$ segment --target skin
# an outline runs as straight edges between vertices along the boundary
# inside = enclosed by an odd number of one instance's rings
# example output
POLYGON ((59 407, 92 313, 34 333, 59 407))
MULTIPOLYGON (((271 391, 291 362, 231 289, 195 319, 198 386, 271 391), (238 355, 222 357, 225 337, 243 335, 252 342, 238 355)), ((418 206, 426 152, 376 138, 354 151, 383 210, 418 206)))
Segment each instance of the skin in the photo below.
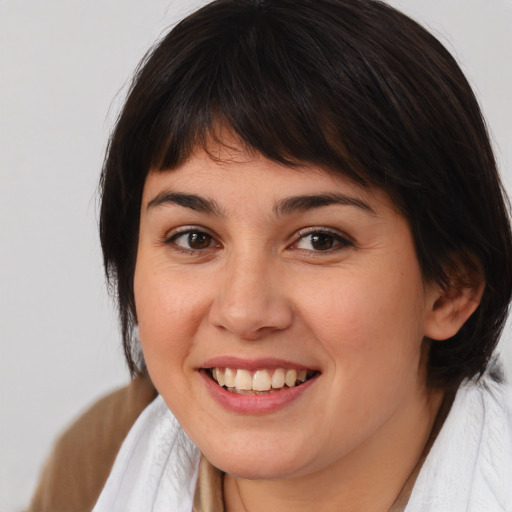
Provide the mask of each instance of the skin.
POLYGON ((149 172, 143 193, 134 287, 139 334, 151 379, 185 430, 211 463, 226 472, 224 492, 227 510, 385 511, 391 506, 422 452, 443 397, 443 391, 427 389, 425 336, 442 339, 459 328, 479 302, 471 295, 445 297, 437 285, 423 282, 408 222, 397 212, 385 192, 363 188, 341 176, 311 167, 291 169, 232 145, 215 149, 215 159, 199 150, 178 170, 149 172), (212 399, 199 372, 209 358, 229 355, 249 359, 278 357, 320 371, 320 377, 297 399, 269 414, 241 414, 228 410, 212 399), (344 204, 285 209, 282 202, 294 196, 334 194, 345 197, 344 204), (200 203, 177 204, 171 194, 195 195, 212 203, 216 211, 205 211, 200 203), (190 233, 202 242, 191 246, 190 233))

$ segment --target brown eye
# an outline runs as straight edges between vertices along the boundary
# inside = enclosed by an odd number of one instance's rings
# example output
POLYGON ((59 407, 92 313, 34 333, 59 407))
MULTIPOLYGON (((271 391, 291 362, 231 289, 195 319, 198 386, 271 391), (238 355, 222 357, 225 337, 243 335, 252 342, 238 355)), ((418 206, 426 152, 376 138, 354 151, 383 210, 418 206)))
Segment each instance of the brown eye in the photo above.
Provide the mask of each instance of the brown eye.
POLYGON ((213 244, 214 240, 212 236, 204 232, 198 231, 187 231, 175 235, 171 237, 169 241, 178 246, 184 249, 191 250, 202 250, 210 248, 213 244))
POLYGON ((315 252, 325 252, 332 251, 354 245, 349 241, 340 235, 341 234, 325 231, 314 231, 301 236, 294 246, 297 249, 315 252))
POLYGON ((210 236, 204 233, 193 232, 188 234, 188 244, 190 248, 195 249, 204 249, 210 246, 212 240, 210 236))
POLYGON ((310 235, 310 243, 312 248, 316 250, 323 251, 328 250, 332 248, 334 244, 334 240, 332 236, 324 233, 318 233, 310 235))

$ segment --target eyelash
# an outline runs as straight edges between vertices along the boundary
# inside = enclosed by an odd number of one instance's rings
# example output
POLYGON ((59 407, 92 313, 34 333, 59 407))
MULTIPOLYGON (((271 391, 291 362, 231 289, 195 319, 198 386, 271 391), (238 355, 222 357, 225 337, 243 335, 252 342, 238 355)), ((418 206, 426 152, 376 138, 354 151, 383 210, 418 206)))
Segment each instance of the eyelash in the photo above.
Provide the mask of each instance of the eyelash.
MULTIPOLYGON (((164 245, 171 245, 174 250, 187 254, 196 254, 204 251, 211 248, 211 244, 215 241, 215 238, 205 230, 197 227, 183 227, 177 232, 168 237, 164 241, 164 245), (184 247, 178 244, 176 241, 183 237, 186 237, 188 234, 189 240, 192 235, 199 235, 203 236, 208 237, 209 241, 208 247, 202 248, 196 248, 196 249, 184 247)), ((222 244, 216 244, 215 247, 219 248, 222 244)))
POLYGON ((342 249, 350 247, 354 247, 354 243, 345 236, 336 231, 327 228, 319 227, 305 229, 298 232, 298 239, 289 247, 297 246, 302 241, 309 237, 316 235, 330 239, 334 247, 330 247, 325 250, 314 250, 297 248, 294 250, 308 251, 316 254, 329 253, 335 252, 342 249))
MULTIPOLYGON (((349 247, 354 247, 354 243, 338 232, 327 228, 316 227, 298 231, 296 240, 288 246, 289 249, 318 254, 328 254, 349 247), (324 241, 330 242, 331 246, 324 250, 305 249, 296 246, 308 237, 315 236, 324 237, 324 241)), ((170 245, 177 251, 188 254, 195 254, 212 249, 212 243, 215 243, 215 237, 204 230, 197 227, 183 227, 180 231, 175 233, 168 237, 163 241, 165 245, 170 245), (199 248, 193 248, 181 246, 176 242, 183 237, 189 237, 188 241, 191 241, 190 236, 198 235, 207 239, 209 245, 199 248)), ((220 248, 222 244, 216 243, 213 248, 220 248)))

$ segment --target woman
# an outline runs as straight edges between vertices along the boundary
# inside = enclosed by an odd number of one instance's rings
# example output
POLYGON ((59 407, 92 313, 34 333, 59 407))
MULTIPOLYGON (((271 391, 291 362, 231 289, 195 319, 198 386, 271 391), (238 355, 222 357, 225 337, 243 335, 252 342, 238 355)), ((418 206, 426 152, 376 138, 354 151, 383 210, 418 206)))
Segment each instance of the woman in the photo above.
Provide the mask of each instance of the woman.
POLYGON ((101 238, 107 275, 116 287, 126 354, 132 374, 148 374, 160 396, 147 407, 129 432, 94 510, 283 510, 436 510, 511 510, 512 448, 510 409, 504 384, 488 364, 504 322, 511 293, 511 234, 504 197, 477 102, 457 65, 440 43, 414 22, 382 3, 369 0, 272 1, 218 0, 191 15, 170 32, 141 65, 110 142, 102 178, 101 238))

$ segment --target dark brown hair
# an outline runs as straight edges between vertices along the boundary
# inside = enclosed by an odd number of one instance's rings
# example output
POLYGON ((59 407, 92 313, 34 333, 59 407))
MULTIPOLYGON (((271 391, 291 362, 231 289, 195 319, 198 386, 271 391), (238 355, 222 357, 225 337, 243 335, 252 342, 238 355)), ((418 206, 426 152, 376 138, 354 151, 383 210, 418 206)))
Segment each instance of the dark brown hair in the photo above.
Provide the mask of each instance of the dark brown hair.
POLYGON ((275 161, 292 166, 303 163, 321 166, 345 175, 366 186, 375 186, 385 190, 405 217, 409 220, 424 278, 449 287, 455 276, 462 276, 478 262, 486 285, 480 306, 453 339, 430 342, 429 383, 446 386, 482 373, 498 340, 506 316, 512 288, 512 243, 506 203, 481 111, 467 81, 451 55, 433 36, 405 15, 376 0, 217 0, 190 15, 165 36, 141 63, 109 143, 101 180, 102 192, 100 232, 107 277, 116 290, 125 351, 131 372, 136 371, 130 346, 136 318, 133 290, 142 190, 149 168, 172 169, 184 163, 196 147, 204 146, 219 124, 230 128, 244 145, 275 161))

